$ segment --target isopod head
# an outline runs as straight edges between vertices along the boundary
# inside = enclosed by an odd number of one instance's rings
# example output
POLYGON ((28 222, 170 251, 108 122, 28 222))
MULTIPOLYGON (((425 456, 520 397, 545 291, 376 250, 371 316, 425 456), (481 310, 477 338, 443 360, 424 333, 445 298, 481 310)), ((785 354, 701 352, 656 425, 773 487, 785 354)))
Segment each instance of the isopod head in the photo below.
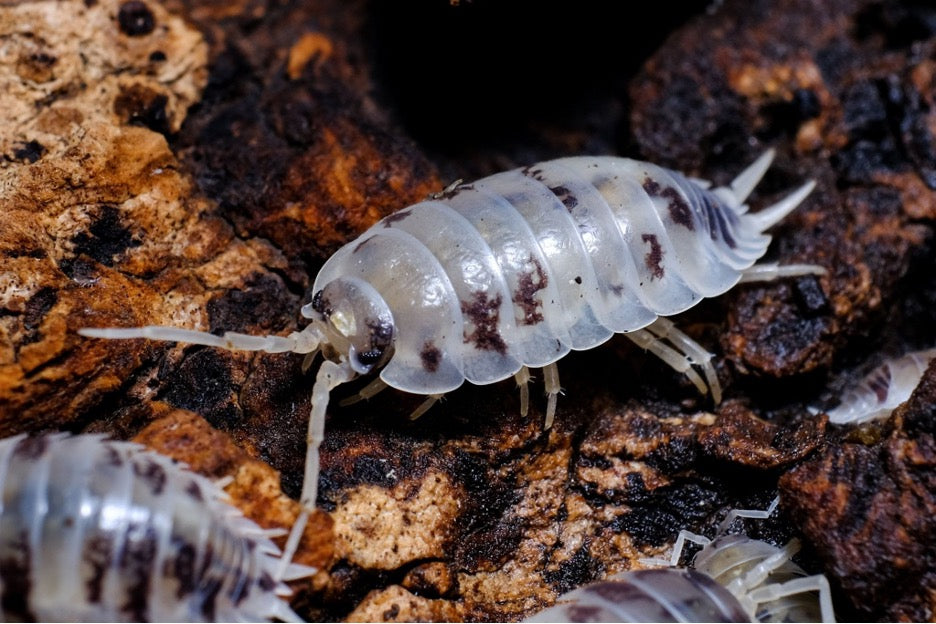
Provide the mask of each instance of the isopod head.
POLYGON ((395 328, 392 312, 380 293, 369 283, 357 278, 342 277, 331 281, 315 293, 312 302, 304 306, 301 311, 303 316, 312 320, 325 337, 323 344, 325 356, 332 360, 343 354, 356 374, 365 374, 387 362, 393 351, 395 328))

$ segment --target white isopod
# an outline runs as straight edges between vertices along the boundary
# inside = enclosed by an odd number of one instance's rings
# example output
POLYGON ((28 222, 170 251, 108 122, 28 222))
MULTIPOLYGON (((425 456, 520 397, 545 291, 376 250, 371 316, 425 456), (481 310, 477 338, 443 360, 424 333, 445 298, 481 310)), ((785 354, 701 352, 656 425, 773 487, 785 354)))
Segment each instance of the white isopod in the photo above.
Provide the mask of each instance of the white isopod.
MULTIPOLYGON (((219 486, 161 455, 133 443, 104 440, 104 436, 53 434, 33 437, 22 435, 0 440, 0 616, 5 621, 258 621, 272 618, 302 622, 282 598, 291 592, 278 578, 279 550, 268 538, 275 532, 263 530, 225 501, 219 486)), ((289 580, 310 574, 306 566, 285 565, 284 574, 289 580)))
POLYGON ((889 359, 866 375, 856 386, 848 390, 843 396, 840 405, 828 412, 830 422, 838 424, 860 424, 888 417, 893 410, 908 399, 920 381, 931 360, 936 359, 936 349, 928 349, 909 353, 896 358, 889 359))
MULTIPOLYGON (((313 386, 302 502, 306 509, 313 507, 317 495, 318 457, 329 393, 337 385, 379 369, 379 377, 356 396, 365 399, 386 387, 429 396, 414 416, 466 381, 486 385, 514 376, 521 388, 521 413, 527 413, 529 367, 543 367, 548 400, 545 426, 551 425, 560 388, 556 362, 571 350, 591 349, 620 332, 689 377, 702 393, 710 390, 717 403, 722 393, 709 353, 665 318, 685 310, 704 298, 718 296, 740 282, 826 272, 816 265, 755 265, 772 239, 764 232, 793 210, 814 188, 811 181, 776 204, 757 213, 749 213, 744 201, 769 167, 774 153, 768 151, 726 187, 710 189, 706 183, 648 163, 610 156, 565 158, 497 174, 466 185, 455 185, 433 197, 388 216, 336 252, 321 269, 313 285, 314 299, 300 311, 313 322, 288 336, 255 337, 230 332, 222 336, 168 327, 84 329, 82 335, 104 338, 146 338, 187 342, 223 348, 312 354, 321 348, 326 357, 313 386), (692 368, 699 365, 705 380, 692 368)), ((307 518, 302 515, 285 549, 289 555, 307 518)))
MULTIPOLYGON (((704 546, 693 559, 692 569, 678 569, 674 567, 626 572, 609 580, 582 587, 559 598, 556 605, 527 620, 537 622, 835 622, 829 583, 824 575, 809 575, 790 559, 800 548, 795 538, 781 548, 743 535, 722 535, 713 540, 681 530, 670 560, 643 560, 645 564, 677 565, 685 541, 691 541, 704 546)), ((721 532, 736 517, 766 518, 777 507, 777 498, 767 511, 735 510, 723 521, 721 532)))

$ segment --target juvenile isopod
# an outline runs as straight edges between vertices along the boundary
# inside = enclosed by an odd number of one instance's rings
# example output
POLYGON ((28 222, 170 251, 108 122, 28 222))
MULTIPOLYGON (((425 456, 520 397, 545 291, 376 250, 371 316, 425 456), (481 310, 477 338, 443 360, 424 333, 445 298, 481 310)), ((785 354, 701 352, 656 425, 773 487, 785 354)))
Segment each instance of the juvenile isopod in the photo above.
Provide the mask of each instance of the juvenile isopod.
MULTIPOLYGON (((161 455, 133 443, 106 440, 100 435, 51 434, 35 437, 18 436, 0 440, 0 614, 4 621, 258 621, 276 618, 285 621, 302 622, 282 598, 291 592, 279 579, 280 551, 269 539, 272 532, 263 530, 226 502, 219 486, 161 455)), ((287 580, 307 576, 312 569, 292 564, 283 568, 287 580)))
MULTIPOLYGON (((713 540, 683 530, 678 537, 671 560, 644 560, 644 563, 676 566, 685 540, 704 545, 692 561, 691 570, 672 567, 625 572, 609 580, 585 586, 560 597, 556 605, 539 613, 528 621, 541 622, 835 622, 828 580, 822 575, 810 576, 791 560, 800 547, 795 538, 781 548, 743 535, 721 535, 713 540)), ((722 530, 735 517, 766 517, 776 508, 777 498, 767 511, 734 510, 722 525, 722 530)))
MULTIPOLYGON (((521 413, 527 413, 529 367, 542 367, 547 393, 546 427, 552 422, 560 389, 556 362, 571 350, 591 349, 620 332, 690 378, 702 394, 710 390, 716 403, 722 392, 709 353, 666 319, 741 282, 825 272, 815 265, 754 264, 766 251, 771 237, 764 232, 791 212, 815 186, 811 181, 774 205, 752 215, 744 201, 771 164, 774 152, 768 151, 727 186, 711 189, 707 183, 648 163, 617 157, 573 157, 539 163, 453 187, 385 218, 336 252, 322 267, 314 283, 312 300, 300 311, 312 323, 288 336, 257 337, 228 332, 222 336, 177 328, 83 329, 82 335, 103 338, 146 338, 194 343, 222 348, 311 354, 321 349, 325 356, 313 387, 302 503, 309 510, 316 501, 320 445, 330 390, 358 376, 379 370, 379 377, 357 395, 368 398, 386 386, 429 397, 416 414, 465 381, 486 385, 514 376, 521 388, 521 413)), ((307 517, 302 514, 285 549, 289 555, 307 517)))
POLYGON ((920 381, 931 360, 936 358, 936 349, 928 349, 909 353, 896 358, 889 359, 866 375, 859 383, 844 394, 841 403, 834 409, 828 412, 830 422, 838 424, 860 424, 888 417, 894 409, 907 400, 920 381))

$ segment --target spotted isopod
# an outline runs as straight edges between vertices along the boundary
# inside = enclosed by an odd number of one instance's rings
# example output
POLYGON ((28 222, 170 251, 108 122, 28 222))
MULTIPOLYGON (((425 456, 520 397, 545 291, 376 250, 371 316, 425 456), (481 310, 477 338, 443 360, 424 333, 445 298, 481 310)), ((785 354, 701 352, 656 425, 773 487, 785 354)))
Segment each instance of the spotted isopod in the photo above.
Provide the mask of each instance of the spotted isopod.
POLYGON ((841 403, 834 409, 828 412, 830 422, 838 424, 860 424, 888 417, 894 409, 907 400, 920 381, 931 360, 936 359, 936 349, 928 349, 909 353, 899 357, 889 359, 868 373, 859 383, 844 394, 841 403))
MULTIPOLYGON (((714 540, 681 530, 670 560, 644 560, 644 563, 676 566, 685 541, 691 541, 704 546, 693 559, 691 569, 663 568, 625 572, 609 580, 579 588, 559 598, 556 605, 539 613, 527 621, 534 622, 817 622, 835 622, 829 585, 825 575, 809 575, 790 559, 800 548, 795 538, 781 548, 743 535, 721 535, 714 540)), ((780 502, 777 498, 767 511, 733 510, 722 524, 722 531, 734 517, 766 518, 780 502)))
MULTIPOLYGON (((82 335, 103 338, 152 338, 234 349, 311 354, 321 349, 325 356, 313 386, 302 502, 307 511, 316 501, 320 445, 330 390, 360 375, 380 369, 379 377, 356 396, 365 399, 386 387, 429 396, 414 416, 466 380, 482 386, 514 376, 521 388, 521 414, 527 414, 529 367, 543 367, 547 394, 546 427, 551 426, 560 389, 556 362, 571 350, 591 349, 620 332, 689 377, 702 394, 710 390, 716 403, 722 392, 709 353, 665 318, 685 310, 704 298, 718 296, 740 282, 825 272, 820 266, 754 264, 766 251, 771 237, 764 232, 787 215, 812 191, 811 181, 771 207, 752 215, 743 203, 773 161, 769 150, 726 187, 710 189, 708 183, 648 163, 617 157, 575 157, 552 160, 451 187, 429 199, 392 214, 337 251, 322 267, 313 285, 314 298, 300 312, 313 321, 301 331, 285 336, 258 337, 229 332, 223 336, 169 327, 83 329, 82 335)), ((285 548, 290 555, 307 518, 302 514, 285 548)))
MULTIPOLYGON (((6 621, 257 621, 275 618, 286 621, 302 622, 282 598, 291 592, 278 575, 280 550, 270 541, 270 535, 225 501, 223 491, 215 484, 166 457, 129 442, 110 441, 99 435, 48 434, 36 437, 17 436, 0 440, 0 616, 6 621)), ((282 577, 290 580, 310 574, 306 566, 284 565, 282 577)))

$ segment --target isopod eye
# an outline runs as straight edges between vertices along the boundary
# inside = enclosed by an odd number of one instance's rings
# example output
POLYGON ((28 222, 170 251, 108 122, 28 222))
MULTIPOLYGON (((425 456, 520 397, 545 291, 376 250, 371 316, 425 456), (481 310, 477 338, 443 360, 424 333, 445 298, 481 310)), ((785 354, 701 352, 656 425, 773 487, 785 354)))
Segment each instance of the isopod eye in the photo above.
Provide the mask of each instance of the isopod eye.
POLYGON ((324 315, 325 314, 324 310, 323 297, 324 290, 318 290, 313 297, 311 304, 311 308, 317 312, 324 315))
POLYGON ((356 354, 356 356, 359 363, 365 367, 371 367, 380 361, 383 355, 383 350, 372 350, 356 354))

